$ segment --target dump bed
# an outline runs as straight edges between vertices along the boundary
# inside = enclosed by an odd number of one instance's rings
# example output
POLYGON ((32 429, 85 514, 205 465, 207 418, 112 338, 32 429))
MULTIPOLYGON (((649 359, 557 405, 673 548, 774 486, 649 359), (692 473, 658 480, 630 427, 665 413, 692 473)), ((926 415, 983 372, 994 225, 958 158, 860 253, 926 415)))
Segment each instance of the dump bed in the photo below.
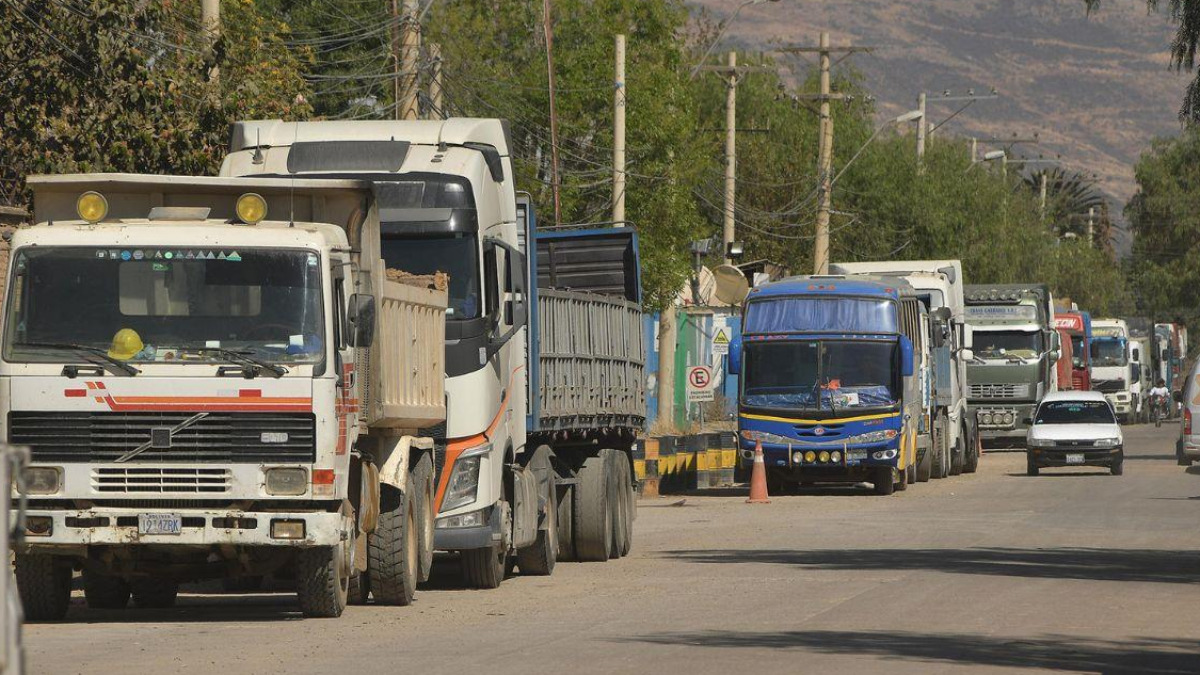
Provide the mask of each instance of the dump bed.
POLYGON ((518 205, 527 250, 531 305, 529 339, 530 386, 528 428, 530 434, 562 433, 585 436, 591 432, 622 430, 634 432, 644 426, 646 412, 645 375, 646 354, 643 333, 637 235, 631 228, 580 229, 539 231, 532 208, 524 199, 518 205))

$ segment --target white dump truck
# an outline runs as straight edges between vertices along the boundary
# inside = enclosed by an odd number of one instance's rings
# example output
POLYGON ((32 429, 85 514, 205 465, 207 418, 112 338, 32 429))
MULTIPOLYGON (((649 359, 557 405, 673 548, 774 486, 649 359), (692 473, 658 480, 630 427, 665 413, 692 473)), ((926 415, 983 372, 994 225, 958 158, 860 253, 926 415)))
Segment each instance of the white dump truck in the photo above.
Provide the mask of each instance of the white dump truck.
POLYGON ((30 177, 37 224, 14 233, 0 366, 0 420, 11 443, 29 446, 32 460, 23 477, 29 512, 14 567, 26 617, 39 620, 62 618, 68 607, 73 571, 80 571, 88 606, 106 608, 171 606, 182 581, 216 578, 250 584, 268 574, 293 579, 303 614, 335 617, 369 586, 381 602, 406 605, 431 562, 435 445, 418 430, 444 423, 445 415, 443 364, 447 292, 391 280, 379 249, 379 214, 371 188, 359 182, 92 174, 30 177))
POLYGON ((538 228, 530 200, 518 200, 507 125, 502 120, 457 118, 439 121, 337 121, 293 123, 273 120, 234 123, 229 154, 220 170, 223 176, 273 176, 303 181, 360 179, 371 183, 380 212, 382 256, 388 266, 420 274, 449 273, 449 307, 446 313, 445 368, 448 409, 446 424, 428 431, 445 451, 436 493, 435 548, 458 553, 466 584, 481 588, 495 588, 515 566, 524 574, 550 574, 559 559, 601 561, 624 555, 631 548, 634 507, 632 446, 645 421, 645 361, 636 232, 631 228, 538 228))

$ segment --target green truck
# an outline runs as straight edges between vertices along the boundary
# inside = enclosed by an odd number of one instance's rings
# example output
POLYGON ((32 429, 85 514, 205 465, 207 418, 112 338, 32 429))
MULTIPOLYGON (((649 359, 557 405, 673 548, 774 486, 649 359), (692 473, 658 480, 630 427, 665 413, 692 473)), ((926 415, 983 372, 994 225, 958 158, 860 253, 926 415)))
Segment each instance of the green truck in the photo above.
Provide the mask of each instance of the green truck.
POLYGON ((975 419, 983 448, 1022 448, 1025 443, 1027 426, 1024 422, 1045 394, 1057 389, 1055 364, 1059 357, 1059 339, 1054 327, 1053 303, 1049 288, 1043 284, 1003 284, 999 285, 967 285, 966 290, 966 318, 973 332, 973 357, 967 367, 969 415, 975 419))

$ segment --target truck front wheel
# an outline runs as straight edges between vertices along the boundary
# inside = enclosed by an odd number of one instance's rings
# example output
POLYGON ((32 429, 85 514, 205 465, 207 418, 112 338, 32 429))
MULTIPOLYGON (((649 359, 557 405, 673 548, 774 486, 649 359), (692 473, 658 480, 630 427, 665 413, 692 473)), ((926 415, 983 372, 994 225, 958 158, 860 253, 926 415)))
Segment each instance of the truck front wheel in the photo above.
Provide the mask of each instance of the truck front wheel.
POLYGON ((926 448, 916 466, 916 473, 915 478, 917 482, 928 482, 931 478, 933 464, 933 457, 934 453, 931 440, 930 446, 926 448))
POLYGON ((895 489, 894 472, 893 468, 889 467, 878 467, 876 471, 874 482, 874 494, 882 496, 892 495, 895 489))
POLYGON ((963 429, 960 433, 960 437, 966 444, 965 462, 963 468, 963 472, 968 474, 977 472, 980 458, 979 451, 979 444, 971 436, 967 434, 967 430, 963 429))
POLYGON ((370 576, 370 590, 379 604, 407 606, 413 602, 419 573, 419 524, 417 520, 416 503, 412 497, 414 485, 410 475, 406 491, 402 492, 393 486, 381 485, 379 520, 374 533, 370 535, 368 542, 368 568, 370 576))
POLYGON ((131 587, 128 581, 119 577, 85 570, 82 576, 84 593, 89 609, 125 609, 129 603, 131 592, 131 587))
POLYGON ((307 617, 320 618, 336 618, 342 614, 348 602, 350 570, 347 564, 344 548, 346 544, 342 543, 335 546, 329 546, 306 548, 299 551, 296 557, 296 578, 297 596, 302 613, 307 617))
POLYGON ((489 590, 499 587, 510 570, 509 550, 510 540, 508 536, 512 526, 512 515, 508 502, 501 500, 497 509, 500 519, 500 531, 504 534, 502 541, 485 548, 464 550, 461 554, 461 564, 464 582, 472 588, 489 590))
POLYGON ((71 588, 72 572, 70 565, 65 560, 45 554, 16 554, 15 559, 15 574, 25 619, 33 621, 56 621, 64 618, 69 605, 71 588))
POLYGON ((433 511, 434 491, 434 475, 433 461, 429 454, 423 454, 413 470, 413 477, 415 508, 418 526, 418 557, 419 581, 424 582, 430 578, 433 563, 434 549, 434 515, 433 511))

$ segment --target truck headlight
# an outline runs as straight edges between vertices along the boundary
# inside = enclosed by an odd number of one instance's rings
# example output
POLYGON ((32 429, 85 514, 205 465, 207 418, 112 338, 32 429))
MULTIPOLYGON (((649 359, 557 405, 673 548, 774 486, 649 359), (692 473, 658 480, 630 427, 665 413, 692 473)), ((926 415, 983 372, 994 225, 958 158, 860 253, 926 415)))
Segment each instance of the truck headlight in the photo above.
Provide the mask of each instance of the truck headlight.
POLYGON ((455 461, 453 470, 448 481, 441 508, 443 510, 449 510, 469 504, 475 501, 477 496, 482 457, 491 451, 491 443, 486 443, 465 450, 455 461))
POLYGON ((898 431, 893 429, 875 431, 853 436, 846 439, 846 444, 852 444, 875 443, 891 440, 898 436, 898 431))
POLYGON ((28 467, 23 471, 24 493, 28 495, 50 495, 58 492, 61 484, 61 469, 57 467, 28 467))
POLYGON ((1095 447, 1104 448, 1110 448, 1119 446, 1122 439, 1116 438, 1101 438, 1094 441, 1095 447))
POLYGON ((786 445, 799 444, 798 440, 789 438, 766 432, 751 430, 743 430, 740 435, 747 440, 765 443, 770 443, 780 445, 786 445))
POLYGON ((448 529, 485 526, 488 522, 488 512, 490 508, 474 511, 459 515, 439 518, 436 523, 436 527, 444 529, 448 529))
POLYGON ((268 495, 297 496, 305 494, 308 488, 308 474, 306 469, 298 467, 279 467, 265 470, 265 488, 268 495))

